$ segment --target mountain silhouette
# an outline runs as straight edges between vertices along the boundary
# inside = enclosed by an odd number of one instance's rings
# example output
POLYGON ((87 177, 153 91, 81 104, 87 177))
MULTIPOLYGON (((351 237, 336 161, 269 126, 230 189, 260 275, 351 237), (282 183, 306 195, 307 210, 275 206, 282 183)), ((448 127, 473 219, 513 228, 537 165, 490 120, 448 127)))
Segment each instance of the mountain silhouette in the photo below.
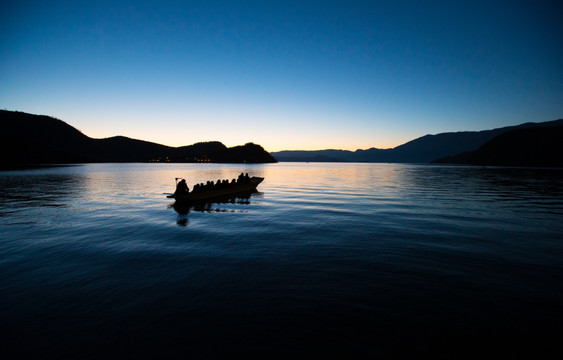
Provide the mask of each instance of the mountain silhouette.
POLYGON ((146 141, 119 136, 102 139, 92 139, 63 121, 47 116, 0 110, 0 168, 7 169, 36 164, 55 164, 97 162, 191 162, 264 163, 280 161, 341 162, 452 163, 490 165, 555 166, 562 166, 555 154, 559 154, 563 119, 539 123, 527 123, 520 125, 476 132, 470 131, 423 136, 391 149, 372 149, 351 151, 342 150, 282 151, 270 154, 259 145, 251 143, 229 148, 217 141, 201 142, 183 147, 172 147, 146 141))
POLYGON ((477 150, 443 158, 433 161, 436 163, 446 163, 480 165, 503 166, 524 166, 547 167, 563 167, 563 129, 563 125, 555 126, 528 128, 512 130, 497 136, 487 142, 477 150))
POLYGON ((102 139, 92 139, 61 120, 42 115, 36 115, 20 112, 0 110, 0 168, 8 169, 35 164, 55 164, 97 162, 242 162, 254 163, 277 162, 274 158, 259 145, 243 146, 246 152, 242 153, 240 147, 228 148, 218 141, 203 142, 181 147, 172 147, 146 141, 119 136, 102 139))
POLYGON ((476 150, 496 136, 513 130, 563 125, 563 119, 539 123, 527 123, 516 126, 506 127, 482 131, 451 132, 434 135, 426 135, 391 149, 379 149, 375 148, 354 151, 340 150, 292 151, 283 151, 270 153, 279 161, 308 161, 312 162, 319 161, 344 162, 385 162, 408 163, 429 163, 435 160, 462 153, 476 150))
POLYGON ((252 143, 246 143, 245 145, 232 147, 218 151, 214 154, 213 158, 215 162, 228 163, 237 163, 241 162, 248 163, 260 163, 271 162, 270 159, 274 158, 268 153, 259 145, 252 143))

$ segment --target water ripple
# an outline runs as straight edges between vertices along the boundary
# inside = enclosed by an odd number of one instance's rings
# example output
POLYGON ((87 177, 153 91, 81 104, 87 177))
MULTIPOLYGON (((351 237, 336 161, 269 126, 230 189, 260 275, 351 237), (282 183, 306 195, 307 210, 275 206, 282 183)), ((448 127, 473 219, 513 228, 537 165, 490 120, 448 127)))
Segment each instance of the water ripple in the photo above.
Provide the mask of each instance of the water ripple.
POLYGON ((224 347, 236 353, 253 352, 268 354, 271 348, 286 354, 306 349, 326 354, 348 354, 351 348, 369 355, 403 354, 421 343, 438 350, 445 338, 454 349, 509 343, 515 349, 553 346, 549 324, 561 320, 563 265, 560 255, 563 249, 563 178, 561 170, 484 168, 385 164, 301 164, 284 163, 267 165, 207 164, 94 164, 83 166, 0 173, 0 272, 0 315, 6 342, 21 345, 24 338, 37 339, 24 347, 34 350, 68 349, 68 344, 77 344, 71 351, 116 345, 131 351, 132 344, 145 351, 166 348, 217 356, 224 347), (183 176, 190 184, 211 179, 236 177, 241 171, 266 178, 255 195, 245 201, 226 202, 178 213, 162 193, 173 191, 174 177, 183 176))

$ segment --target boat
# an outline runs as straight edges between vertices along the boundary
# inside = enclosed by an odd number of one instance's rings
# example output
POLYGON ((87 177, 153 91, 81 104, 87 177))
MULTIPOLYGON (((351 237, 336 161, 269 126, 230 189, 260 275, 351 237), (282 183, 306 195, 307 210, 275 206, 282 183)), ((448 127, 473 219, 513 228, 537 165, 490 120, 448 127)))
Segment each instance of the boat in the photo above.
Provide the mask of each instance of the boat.
POLYGON ((223 187, 220 187, 209 190, 198 191, 194 193, 193 191, 183 194, 176 195, 172 194, 167 195, 167 198, 172 198, 176 200, 176 202, 188 203, 193 202, 203 202, 219 198, 233 197, 240 194, 249 194, 256 191, 257 187, 265 178, 253 176, 246 181, 241 183, 229 184, 223 187))

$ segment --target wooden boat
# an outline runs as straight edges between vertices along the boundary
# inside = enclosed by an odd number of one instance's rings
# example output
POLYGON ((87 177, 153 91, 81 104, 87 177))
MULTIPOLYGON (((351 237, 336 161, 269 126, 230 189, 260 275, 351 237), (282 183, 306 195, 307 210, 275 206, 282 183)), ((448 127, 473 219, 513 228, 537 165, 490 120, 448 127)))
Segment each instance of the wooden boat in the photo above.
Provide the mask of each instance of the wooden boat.
POLYGON ((168 195, 167 198, 174 198, 178 202, 202 202, 211 200, 217 198, 225 198, 231 196, 235 196, 238 194, 248 194, 256 191, 257 187, 265 178, 253 176, 246 182, 226 185, 225 187, 221 187, 210 190, 206 190, 195 192, 191 192, 177 196, 173 194, 168 195))

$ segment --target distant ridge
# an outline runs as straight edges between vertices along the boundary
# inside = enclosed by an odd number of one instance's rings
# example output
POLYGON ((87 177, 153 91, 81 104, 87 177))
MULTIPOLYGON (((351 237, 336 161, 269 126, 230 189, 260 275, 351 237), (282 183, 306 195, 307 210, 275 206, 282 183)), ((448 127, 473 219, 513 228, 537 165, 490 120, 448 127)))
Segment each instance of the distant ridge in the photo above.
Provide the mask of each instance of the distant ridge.
POLYGON ((259 145, 248 143, 243 146, 228 148, 218 141, 203 142, 181 147, 171 147, 155 143, 119 136, 102 139, 92 139, 61 120, 43 115, 36 115, 20 112, 0 110, 0 168, 7 169, 27 166, 31 164, 55 164, 97 162, 207 162, 260 163, 277 162, 274 158, 259 145))
POLYGON ((563 167, 563 129, 563 125, 553 126, 526 128, 515 129, 498 135, 486 143, 477 150, 443 158, 433 161, 437 163, 466 164, 475 165, 504 166, 563 167))
POLYGON ((504 127, 491 130, 480 131, 452 132, 433 135, 426 135, 391 149, 381 149, 373 148, 353 151, 341 150, 292 151, 283 151, 270 153, 279 161, 308 162, 321 162, 325 161, 338 162, 374 162, 417 163, 430 163, 435 160, 462 153, 476 150, 495 137, 512 130, 563 125, 563 119, 538 123, 527 123, 516 126, 504 127))

